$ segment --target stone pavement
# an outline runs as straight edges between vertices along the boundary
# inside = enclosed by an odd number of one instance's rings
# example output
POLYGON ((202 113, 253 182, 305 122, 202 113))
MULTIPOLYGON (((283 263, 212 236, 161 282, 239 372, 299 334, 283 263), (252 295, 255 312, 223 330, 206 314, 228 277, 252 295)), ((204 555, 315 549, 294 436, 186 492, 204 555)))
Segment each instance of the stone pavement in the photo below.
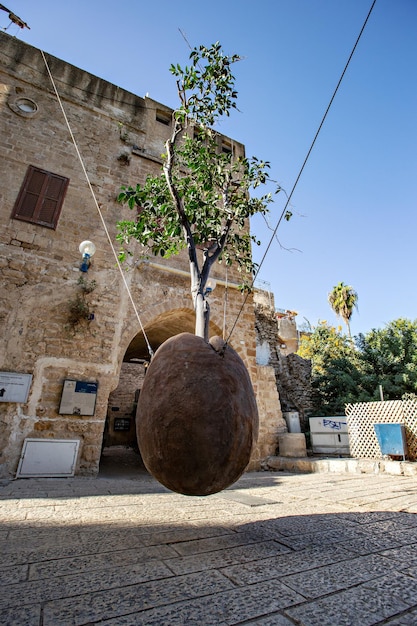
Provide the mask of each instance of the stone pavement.
POLYGON ((416 625, 417 617, 417 478, 382 474, 292 474, 284 472, 246 473, 235 485, 223 492, 206 498, 188 497, 169 492, 143 471, 131 476, 59 479, 24 479, 0 482, 0 539, 2 551, 0 566, 0 624, 6 626, 48 626, 81 625, 120 626, 149 625, 164 626, 253 624, 259 626, 316 626, 416 625))

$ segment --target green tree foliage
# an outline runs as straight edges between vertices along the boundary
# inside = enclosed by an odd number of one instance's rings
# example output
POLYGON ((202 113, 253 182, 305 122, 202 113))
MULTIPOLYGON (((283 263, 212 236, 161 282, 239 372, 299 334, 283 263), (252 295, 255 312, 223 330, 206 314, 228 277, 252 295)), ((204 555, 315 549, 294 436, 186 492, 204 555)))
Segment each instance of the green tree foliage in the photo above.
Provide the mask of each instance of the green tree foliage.
POLYGON ((202 46, 191 51, 189 66, 172 65, 170 70, 176 79, 180 106, 173 113, 172 133, 166 144, 163 167, 159 176, 149 176, 144 183, 122 188, 118 200, 135 211, 135 219, 118 222, 118 238, 124 248, 123 257, 131 239, 137 240, 153 254, 168 257, 187 247, 191 277, 191 293, 196 314, 196 334, 207 338, 209 313, 205 287, 213 264, 218 260, 228 264, 237 263, 238 269, 249 276, 249 284, 255 271, 251 250, 252 243, 260 243, 248 232, 248 218, 257 213, 265 214, 272 199, 271 193, 252 197, 250 193, 268 181, 269 163, 256 158, 234 157, 233 153, 219 150, 219 134, 212 128, 222 116, 228 116, 236 106, 237 93, 234 87, 235 80, 230 67, 240 59, 237 55, 224 55, 220 43, 208 47, 202 46), (204 249, 200 258, 198 249, 204 249))
POLYGON ((302 339, 298 355, 312 360, 312 385, 314 392, 314 414, 327 415, 343 414, 346 403, 376 401, 380 399, 380 385, 382 385, 385 400, 417 397, 417 320, 413 322, 405 319, 399 319, 390 323, 383 329, 375 329, 366 334, 359 334, 354 344, 349 337, 337 329, 322 322, 315 327, 311 335, 307 335, 302 339))
POLYGON ((409 320, 400 318, 389 323, 384 329, 372 330, 365 335, 361 334, 357 337, 357 342, 360 358, 362 376, 361 385, 363 389, 373 401, 379 399, 379 384, 383 387, 384 399, 399 399, 405 394, 417 394, 417 320, 413 322, 409 320))
POLYGON ((357 309, 358 296, 352 287, 341 282, 339 282, 328 295, 328 300, 331 307, 336 314, 336 315, 341 317, 345 323, 347 327, 349 337, 351 337, 350 322, 355 306, 357 309))
POLYGON ((346 403, 356 401, 359 376, 357 365, 357 354, 351 340, 341 332, 341 329, 330 326, 325 322, 320 322, 310 335, 306 335, 302 340, 297 354, 312 361, 312 385, 314 397, 314 414, 321 415, 336 415, 344 413, 344 407, 346 403))

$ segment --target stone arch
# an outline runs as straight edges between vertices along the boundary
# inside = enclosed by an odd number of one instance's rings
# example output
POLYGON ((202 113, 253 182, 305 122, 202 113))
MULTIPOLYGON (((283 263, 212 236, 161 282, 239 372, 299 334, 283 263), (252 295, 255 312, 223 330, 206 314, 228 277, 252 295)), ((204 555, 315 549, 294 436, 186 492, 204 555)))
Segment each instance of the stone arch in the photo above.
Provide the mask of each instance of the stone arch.
MULTIPOLYGON (((194 333, 195 323, 195 318, 194 311, 189 308, 179 308, 166 311, 160 314, 148 323, 143 326, 150 345, 154 352, 169 338, 183 332, 194 333)), ((149 360, 149 355, 147 346, 143 332, 139 331, 133 338, 127 347, 123 360, 125 362, 130 362, 134 359, 138 360, 149 360)), ((210 322, 210 335, 218 335, 222 332, 215 323, 210 322)))
MULTIPOLYGON (((183 332, 189 332, 194 333, 195 327, 195 313, 191 306, 190 296, 185 297, 180 295, 162 301, 139 312, 142 325, 154 352, 165 340, 174 335, 183 332)), ((121 362, 125 362, 135 357, 134 352, 137 359, 149 360, 149 355, 145 339, 142 332, 138 327, 137 319, 132 315, 123 333, 120 349, 121 362)), ((216 311, 212 309, 210 316, 210 335, 222 335, 221 324, 216 311)))

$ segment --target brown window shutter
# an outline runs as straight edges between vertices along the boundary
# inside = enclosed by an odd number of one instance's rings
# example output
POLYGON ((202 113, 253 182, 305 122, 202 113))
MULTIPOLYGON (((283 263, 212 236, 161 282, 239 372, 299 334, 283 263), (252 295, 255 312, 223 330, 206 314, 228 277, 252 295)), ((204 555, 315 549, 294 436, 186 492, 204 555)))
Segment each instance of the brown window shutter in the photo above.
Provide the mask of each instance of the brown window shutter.
POLYGON ((37 168, 33 166, 29 166, 27 172, 12 213, 12 218, 19 219, 54 229, 56 228, 62 205, 69 182, 68 178, 37 168))

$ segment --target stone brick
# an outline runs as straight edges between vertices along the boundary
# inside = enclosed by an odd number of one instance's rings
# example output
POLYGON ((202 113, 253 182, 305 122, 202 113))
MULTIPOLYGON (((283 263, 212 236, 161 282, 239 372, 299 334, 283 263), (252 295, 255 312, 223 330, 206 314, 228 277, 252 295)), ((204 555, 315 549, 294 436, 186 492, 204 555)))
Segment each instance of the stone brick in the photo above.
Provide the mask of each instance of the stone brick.
POLYGON ((415 462, 403 462, 401 463, 402 469, 402 473, 406 476, 417 476, 417 463, 415 462))
POLYGON ((360 473, 379 473, 380 469, 380 463, 381 462, 370 459, 359 459, 358 462, 358 469, 360 473))
POLYGON ((307 456, 306 447, 306 441, 304 433, 284 433, 278 436, 279 450, 280 456, 289 457, 303 457, 307 456))
POLYGON ((402 463, 398 461, 393 461, 387 460, 385 461, 384 462, 384 471, 389 474, 396 475, 402 475, 403 473, 403 465, 402 463))

